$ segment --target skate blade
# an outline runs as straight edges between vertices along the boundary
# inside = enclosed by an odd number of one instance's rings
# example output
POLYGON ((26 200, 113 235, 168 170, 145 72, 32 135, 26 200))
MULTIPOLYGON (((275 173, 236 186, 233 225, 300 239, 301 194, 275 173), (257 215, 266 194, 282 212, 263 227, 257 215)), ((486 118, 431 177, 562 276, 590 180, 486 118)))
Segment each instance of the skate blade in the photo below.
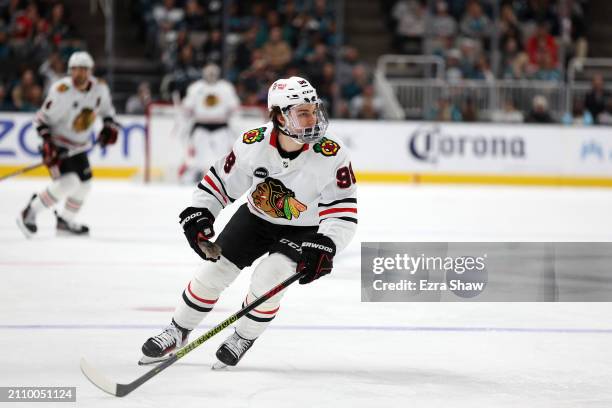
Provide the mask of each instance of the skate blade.
POLYGON ((175 354, 171 353, 169 354, 158 358, 145 356, 143 355, 139 361, 138 360, 138 365, 143 366, 156 364, 167 360, 175 354))
POLYGON ((212 370, 217 371, 223 371, 228 370, 229 366, 224 363, 220 361, 216 361, 211 367, 212 370))
POLYGON ((34 235, 25 225, 21 217, 19 217, 16 219, 17 225, 22 232, 25 236, 28 239, 32 238, 33 234, 34 235))

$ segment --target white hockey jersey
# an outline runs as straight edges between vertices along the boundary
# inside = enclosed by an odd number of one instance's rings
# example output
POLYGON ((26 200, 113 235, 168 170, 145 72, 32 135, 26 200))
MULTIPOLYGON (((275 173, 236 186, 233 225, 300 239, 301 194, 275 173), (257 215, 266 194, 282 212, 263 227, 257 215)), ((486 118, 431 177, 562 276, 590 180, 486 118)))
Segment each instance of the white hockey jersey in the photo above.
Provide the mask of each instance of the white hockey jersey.
POLYGON ((202 80, 198 80, 189 86, 185 97, 182 103, 184 111, 190 120, 194 122, 212 124, 222 124, 227 123, 233 112, 238 108, 240 101, 232 84, 224 80, 219 80, 212 84, 202 80))
POLYGON ((313 145, 304 145, 300 154, 293 160, 282 158, 277 148, 278 133, 270 122, 263 126, 246 132, 235 143, 231 152, 213 165, 199 184, 193 195, 193 207, 208 208, 215 217, 226 206, 247 191, 247 204, 251 213, 271 223, 284 225, 305 226, 319 226, 319 232, 331 238, 339 251, 348 245, 357 228, 357 203, 355 179, 347 150, 336 140, 325 138, 313 145))
POLYGON ((44 124, 50 127, 52 139, 57 145, 67 148, 72 151, 85 151, 91 146, 91 131, 96 118, 104 118, 109 117, 114 120, 115 110, 112 104, 109 88, 104 81, 91 77, 88 86, 85 91, 80 91, 75 88, 70 77, 66 77, 51 85, 49 92, 42 106, 36 114, 35 123, 37 127, 44 124))

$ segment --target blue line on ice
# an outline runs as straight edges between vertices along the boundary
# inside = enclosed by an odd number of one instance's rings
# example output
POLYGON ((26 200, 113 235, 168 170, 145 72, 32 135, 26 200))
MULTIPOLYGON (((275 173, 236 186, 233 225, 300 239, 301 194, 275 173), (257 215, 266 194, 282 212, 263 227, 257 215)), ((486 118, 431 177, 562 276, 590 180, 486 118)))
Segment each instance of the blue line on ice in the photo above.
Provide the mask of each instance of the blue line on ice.
MULTIPOLYGON (((528 333, 565 333, 594 334, 612 334, 612 328, 547 328, 527 327, 523 328, 519 327, 438 327, 416 326, 348 326, 333 325, 327 326, 305 325, 281 325, 279 326, 270 326, 270 329, 277 330, 320 331, 386 331, 409 332, 505 332, 528 333)), ((163 326, 147 324, 139 325, 130 324, 120 325, 90 324, 22 324, 20 325, 0 325, 0 330, 124 330, 157 329, 163 326)), ((197 329, 205 329, 212 328, 212 325, 201 325, 197 329)))

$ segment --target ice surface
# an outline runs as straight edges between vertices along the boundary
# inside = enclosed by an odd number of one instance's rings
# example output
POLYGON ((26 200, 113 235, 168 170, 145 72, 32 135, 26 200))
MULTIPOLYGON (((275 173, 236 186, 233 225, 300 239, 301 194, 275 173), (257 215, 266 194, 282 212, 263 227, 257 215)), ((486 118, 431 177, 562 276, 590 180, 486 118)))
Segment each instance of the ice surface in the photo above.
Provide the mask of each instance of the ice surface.
MULTIPOLYGON (((362 185, 359 194, 359 233, 353 244, 339 256, 333 274, 310 285, 293 287, 284 299, 278 317, 236 369, 219 372, 210 371, 217 345, 230 333, 221 333, 122 400, 106 395, 86 381, 78 367, 82 355, 114 381, 130 382, 150 368, 136 366, 142 342, 168 323, 174 307, 200 259, 187 247, 176 216, 189 202, 192 188, 97 180, 79 218, 92 228, 91 238, 55 238, 51 213, 39 215, 39 235, 28 242, 17 228, 14 220, 33 192, 45 187, 47 180, 5 180, 0 189, 0 386, 76 386, 78 407, 394 407, 398 406, 431 407, 608 407, 612 405, 612 306, 607 303, 390 303, 368 304, 360 302, 359 241, 612 241, 612 190, 387 185, 362 185)), ((240 308, 251 272, 247 269, 224 295, 196 335, 240 308)), ((228 219, 229 212, 220 218, 218 228, 228 219)), ((33 406, 68 406, 48 403, 33 406)))

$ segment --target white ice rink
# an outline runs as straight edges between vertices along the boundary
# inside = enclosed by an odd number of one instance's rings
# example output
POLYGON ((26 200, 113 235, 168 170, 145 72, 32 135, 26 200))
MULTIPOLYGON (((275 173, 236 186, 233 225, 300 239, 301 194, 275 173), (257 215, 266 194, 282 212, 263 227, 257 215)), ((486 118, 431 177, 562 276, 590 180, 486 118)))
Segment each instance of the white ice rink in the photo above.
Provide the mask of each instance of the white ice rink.
MULTIPOLYGON (((122 400, 105 394, 86 381, 78 367, 82 355, 114 381, 130 382, 149 369, 137 366, 141 344, 169 322, 174 307, 199 260, 187 245, 176 216, 189 203, 191 188, 96 180, 80 217, 93 229, 91 238, 55 238, 51 214, 39 216, 39 235, 28 242, 15 225, 15 217, 33 193, 47 184, 47 180, 9 180, 0 184, 0 386, 76 386, 78 407, 267 407, 612 407, 612 304, 603 303, 360 303, 360 241, 612 241, 612 190, 523 188, 360 185, 358 238, 338 258, 334 273, 308 286, 295 285, 283 300, 279 315, 235 370, 221 372, 210 371, 217 346, 231 331, 222 332, 122 400)), ((240 308, 251 272, 247 269, 222 297, 217 306, 191 339, 240 308)), ((72 404, 24 403, 15 406, 67 407, 72 404)), ((230 214, 223 215, 217 226, 218 231, 230 214)))

